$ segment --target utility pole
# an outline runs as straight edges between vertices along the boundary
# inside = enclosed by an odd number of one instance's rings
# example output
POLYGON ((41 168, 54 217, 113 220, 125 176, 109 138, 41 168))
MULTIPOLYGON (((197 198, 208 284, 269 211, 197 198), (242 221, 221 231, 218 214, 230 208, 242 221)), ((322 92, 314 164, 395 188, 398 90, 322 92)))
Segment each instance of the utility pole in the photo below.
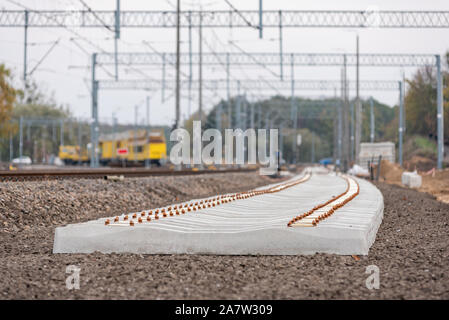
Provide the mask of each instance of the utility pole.
POLYGON ((374 112, 373 99, 374 98, 370 97, 370 142, 373 143, 375 138, 375 125, 374 112))
POLYGON ((293 123, 294 131, 294 135, 292 141, 292 150, 293 152, 292 163, 297 163, 297 106, 295 105, 294 94, 295 94, 294 89, 295 82, 294 81, 294 56, 295 55, 291 54, 291 105, 291 115, 293 123))
POLYGON ((342 143, 343 153, 343 171, 345 172, 348 170, 350 158, 349 150, 350 150, 349 144, 350 144, 349 121, 349 107, 350 109, 348 98, 349 92, 348 88, 347 73, 347 59, 346 54, 343 56, 344 60, 343 71, 344 75, 343 80, 344 80, 343 85, 344 90, 343 101, 343 139, 342 143))
POLYGON ((23 118, 24 117, 20 116, 19 123, 19 158, 22 158, 23 154, 23 118))
POLYGON ((336 113, 333 119, 333 162, 336 166, 337 165, 338 153, 338 108, 339 107, 335 108, 335 113, 336 113))
POLYGON ((355 119, 356 123, 355 128, 355 162, 359 164, 359 158, 361 138, 362 110, 359 93, 360 86, 359 81, 360 83, 359 74, 359 36, 357 33, 356 44, 356 102, 355 119))
POLYGON ((239 95, 237 96, 236 107, 236 113, 235 111, 237 121, 236 122, 236 128, 241 129, 242 129, 241 109, 241 96, 239 95))
MULTIPOLYGON (((295 117, 296 121, 296 125, 295 130, 298 131, 300 114, 301 108, 301 104, 300 100, 296 100, 295 117)), ((297 145, 297 136, 295 137, 296 143, 295 142, 296 148, 295 157, 295 161, 297 164, 300 160, 299 161, 300 148, 298 147, 301 147, 297 145)))
POLYGON ((165 57, 166 57, 165 53, 162 53, 162 81, 161 96, 161 100, 163 104, 165 101, 165 88, 166 82, 165 84, 166 74, 166 61, 165 57))
POLYGON ((354 147, 355 137, 354 138, 355 131, 354 125, 355 127, 355 109, 355 104, 353 103, 351 103, 351 119, 350 146, 350 157, 351 161, 355 161, 355 156, 354 151, 355 151, 354 147))
POLYGON ((241 130, 241 113, 240 115, 241 110, 241 106, 240 87, 240 82, 241 81, 237 80, 237 85, 238 89, 236 105, 235 104, 236 112, 235 110, 236 119, 234 127, 236 128, 240 128, 241 130))
POLYGON ((62 119, 60 119, 60 145, 63 146, 64 144, 64 120, 62 119))
POLYGON ((259 0, 259 38, 262 39, 263 37, 263 0, 259 0))
MULTIPOLYGON (((202 21, 203 19, 202 8, 200 8, 199 17, 199 38, 198 42, 199 48, 199 65, 198 63, 199 71, 199 80, 198 87, 199 85, 198 92, 198 119, 196 120, 202 121, 202 67, 202 58, 203 60, 202 53, 202 21)), ((198 144, 201 149, 202 147, 202 141, 200 137, 198 143, 198 144)), ((204 123, 200 122, 201 126, 200 127, 202 130, 203 124, 204 123)), ((202 168, 202 163, 200 163, 199 167, 202 168)), ((194 143, 194 149, 195 147, 195 141, 194 143)))
POLYGON ((343 124, 343 109, 345 90, 344 82, 345 84, 344 75, 344 68, 342 68, 341 71, 341 97, 339 105, 338 103, 337 130, 337 157, 336 164, 340 169, 341 171, 342 167, 342 142, 343 134, 342 136, 343 124))
POLYGON ((97 54, 93 52, 92 57, 92 68, 91 66, 92 72, 92 98, 91 96, 92 104, 92 108, 91 131, 91 155, 90 166, 94 168, 99 166, 97 153, 98 143, 98 137, 97 135, 99 130, 98 125, 98 82, 96 79, 96 73, 95 75, 96 67, 96 60, 97 54))
POLYGON ((265 116, 265 129, 268 130, 270 129, 269 122, 269 113, 266 113, 265 116))
POLYGON ((176 102, 176 113, 175 128, 179 128, 180 126, 180 0, 177 0, 177 19, 176 42, 177 40, 176 49, 176 102))
POLYGON ((283 11, 279 10, 279 43, 280 61, 280 77, 282 81, 283 79, 283 46, 282 27, 282 12, 283 11))
POLYGON ((221 102, 217 105, 216 118, 216 129, 220 131, 221 133, 221 128, 222 110, 222 106, 221 102))
POLYGON ((399 81, 399 94, 400 98, 399 107, 399 139, 398 143, 399 155, 399 163, 401 167, 403 163, 403 103, 404 97, 403 99, 402 81, 399 81))
POLYGON ((78 149, 79 147, 78 156, 78 164, 81 165, 82 148, 82 144, 81 139, 82 139, 81 132, 81 122, 79 118, 78 119, 78 133, 77 137, 78 141, 78 149))
POLYGON ((46 147, 47 127, 45 126, 42 131, 42 150, 43 156, 42 163, 46 163, 47 162, 46 151, 46 147))
POLYGON ((189 75, 188 100, 189 98, 188 105, 188 117, 192 116, 191 115, 191 111, 192 93, 192 76, 193 78, 192 62, 192 14, 190 10, 189 12, 189 26, 188 30, 189 44, 189 75))
POLYGON ((28 12, 29 14, 28 10, 25 10, 25 14, 24 37, 24 66, 23 75, 24 85, 26 88, 27 72, 27 50, 28 40, 27 42, 28 36, 28 12))
POLYGON ((255 105, 253 104, 249 104, 251 109, 250 112, 250 128, 252 129, 256 129, 254 128, 255 124, 255 109, 254 111, 255 105))
POLYGON ((72 141, 73 141, 73 118, 69 118, 68 127, 69 140, 72 141))
POLYGON ((227 97, 228 117, 228 127, 231 128, 232 128, 232 109, 230 97, 230 66, 229 53, 227 53, 226 56, 226 73, 227 97))
POLYGON ((55 142, 56 142, 56 130, 54 120, 51 120, 52 130, 52 141, 55 142))
MULTIPOLYGON (((279 136, 280 142, 280 159, 284 158, 284 152, 283 154, 284 148, 284 142, 283 144, 284 137, 283 133, 284 125, 285 121, 281 121, 280 125, 279 123, 279 128, 280 138, 279 136)), ((280 166, 280 163, 277 164, 280 166)))
POLYGON ((221 126, 222 112, 221 101, 217 107, 216 116, 215 122, 216 120, 216 129, 221 132, 221 126))
MULTIPOLYGON (((405 136, 406 128, 406 108, 404 103, 403 118, 403 126, 404 134, 405 136)), ((405 77, 405 73, 403 70, 402 72, 402 76, 403 88, 404 97, 405 99, 406 85, 405 77)))
POLYGON ((115 21, 115 34, 114 38, 115 60, 115 79, 117 82, 118 78, 118 39, 120 39, 120 0, 116 1, 115 21))
POLYGON ((13 156, 13 144, 12 133, 10 130, 9 135, 9 154, 10 162, 12 162, 13 156))
POLYGON ((132 147, 133 149, 134 161, 137 162, 137 141, 138 115, 138 105, 135 105, 134 112, 135 110, 135 115, 134 113, 135 118, 134 125, 134 142, 132 147))
POLYGON ((116 149, 117 145, 116 140, 117 120, 115 114, 115 112, 113 112, 112 115, 112 127, 113 141, 114 141, 112 144, 112 158, 115 159, 117 154, 117 150, 116 149))
POLYGON ((441 69, 441 56, 437 54, 436 58, 437 70, 437 133, 438 145, 437 168, 442 169, 443 160, 444 156, 444 119, 443 96, 443 81, 441 69))
POLYGON ((311 157, 311 163, 315 163, 315 134, 316 133, 312 132, 312 140, 311 157))
POLYGON ((151 144, 150 137, 151 139, 150 132, 150 98, 148 95, 146 98, 146 118, 147 136, 148 154, 147 152, 148 157, 145 157, 145 166, 146 168, 150 168, 151 164, 150 158, 151 144))
POLYGON ((202 11, 200 11, 200 15, 199 20, 200 20, 199 25, 199 119, 201 122, 202 118, 202 11))
POLYGON ((242 123, 241 129, 244 131, 247 129, 247 116, 248 112, 247 107, 246 92, 243 95, 241 107, 242 109, 241 117, 242 117, 241 123, 242 123))

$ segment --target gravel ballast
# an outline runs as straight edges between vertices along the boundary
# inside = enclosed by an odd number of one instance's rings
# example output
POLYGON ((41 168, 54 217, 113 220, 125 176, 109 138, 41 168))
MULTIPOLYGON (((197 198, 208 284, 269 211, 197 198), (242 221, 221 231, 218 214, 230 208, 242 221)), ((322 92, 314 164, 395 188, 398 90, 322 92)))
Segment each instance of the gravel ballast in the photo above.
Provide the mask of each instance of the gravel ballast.
POLYGON ((0 299, 108 299, 113 298, 134 299, 319 299, 323 298, 356 299, 362 298, 429 299, 449 299, 448 253, 449 239, 449 205, 437 201, 430 195, 392 185, 380 183, 378 187, 383 194, 385 203, 384 219, 368 256, 355 257, 320 254, 309 256, 220 256, 186 255, 86 254, 52 254, 54 230, 56 226, 89 220, 171 203, 201 196, 240 191, 271 183, 273 180, 253 172, 203 176, 135 178, 114 182, 102 180, 78 180, 19 182, 0 183, 0 282, 0 299), (80 267, 80 290, 66 289, 66 268, 69 264, 80 267), (380 274, 380 289, 368 290, 365 283, 369 275, 365 271, 369 265, 378 266, 380 274))

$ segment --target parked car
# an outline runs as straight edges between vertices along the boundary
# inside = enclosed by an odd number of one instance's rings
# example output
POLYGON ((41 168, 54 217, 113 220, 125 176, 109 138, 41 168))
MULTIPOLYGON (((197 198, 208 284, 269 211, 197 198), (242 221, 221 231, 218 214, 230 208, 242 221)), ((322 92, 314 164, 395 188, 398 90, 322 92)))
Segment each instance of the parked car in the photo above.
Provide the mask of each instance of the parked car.
POLYGON ((324 158, 320 160, 319 161, 320 164, 325 166, 333 163, 333 159, 331 158, 324 158))
POLYGON ((30 157, 26 156, 22 156, 22 157, 15 158, 12 160, 12 164, 21 165, 19 164, 31 165, 32 163, 32 161, 30 157))

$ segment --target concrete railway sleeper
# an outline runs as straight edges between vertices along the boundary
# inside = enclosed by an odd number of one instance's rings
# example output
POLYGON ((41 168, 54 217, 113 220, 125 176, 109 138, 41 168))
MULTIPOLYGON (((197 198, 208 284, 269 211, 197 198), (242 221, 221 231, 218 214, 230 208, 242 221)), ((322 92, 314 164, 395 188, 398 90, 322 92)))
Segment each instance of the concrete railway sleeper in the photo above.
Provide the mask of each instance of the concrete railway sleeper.
POLYGON ((190 212, 194 212, 228 203, 234 201, 246 199, 265 194, 276 193, 304 182, 308 181, 311 177, 311 173, 307 172, 300 178, 292 182, 282 183, 265 189, 255 190, 231 194, 221 195, 200 200, 186 202, 169 206, 122 215, 121 217, 117 216, 113 219, 106 219, 104 223, 107 226, 133 226, 136 224, 147 223, 164 218, 182 215, 190 212))
POLYGON ((383 216, 383 198, 379 190, 368 181, 334 174, 320 174, 322 168, 307 168, 302 175, 293 177, 289 180, 239 193, 217 194, 211 197, 199 198, 142 211, 88 221, 56 228, 53 253, 89 253, 97 251, 107 253, 175 254, 264 255, 289 255, 321 253, 333 253, 347 255, 366 255, 374 241, 383 216), (286 226, 292 218, 303 212, 308 212, 313 208, 307 219, 298 219, 293 223, 311 226, 319 224, 317 228, 290 228, 286 226), (338 210, 338 214, 327 220, 323 220, 338 210), (343 206, 350 201, 350 205, 343 206))

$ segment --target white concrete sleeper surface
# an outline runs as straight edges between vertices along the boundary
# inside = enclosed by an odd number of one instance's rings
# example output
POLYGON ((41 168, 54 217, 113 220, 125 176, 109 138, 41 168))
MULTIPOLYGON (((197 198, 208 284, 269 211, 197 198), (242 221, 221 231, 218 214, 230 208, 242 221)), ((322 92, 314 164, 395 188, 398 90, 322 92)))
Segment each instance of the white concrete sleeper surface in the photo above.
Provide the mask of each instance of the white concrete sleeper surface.
MULTIPOLYGON (((169 216, 155 220, 138 223, 135 218, 133 227, 122 215, 119 222, 105 225, 106 218, 56 228, 53 253, 89 253, 97 251, 106 253, 179 254, 255 255, 284 255, 313 254, 318 252, 348 255, 366 255, 374 241, 383 216, 383 197, 379 190, 369 182, 361 179, 353 178, 359 185, 360 194, 313 227, 288 227, 287 223, 294 217, 310 210, 317 205, 345 192, 348 184, 345 179, 332 173, 327 174, 311 173, 309 168, 302 175, 293 177, 286 183, 302 180, 297 184, 277 192, 262 194, 179 215, 169 216)), ((200 202, 201 198, 184 203, 200 202)), ((261 190, 274 185, 255 190, 261 190)))

